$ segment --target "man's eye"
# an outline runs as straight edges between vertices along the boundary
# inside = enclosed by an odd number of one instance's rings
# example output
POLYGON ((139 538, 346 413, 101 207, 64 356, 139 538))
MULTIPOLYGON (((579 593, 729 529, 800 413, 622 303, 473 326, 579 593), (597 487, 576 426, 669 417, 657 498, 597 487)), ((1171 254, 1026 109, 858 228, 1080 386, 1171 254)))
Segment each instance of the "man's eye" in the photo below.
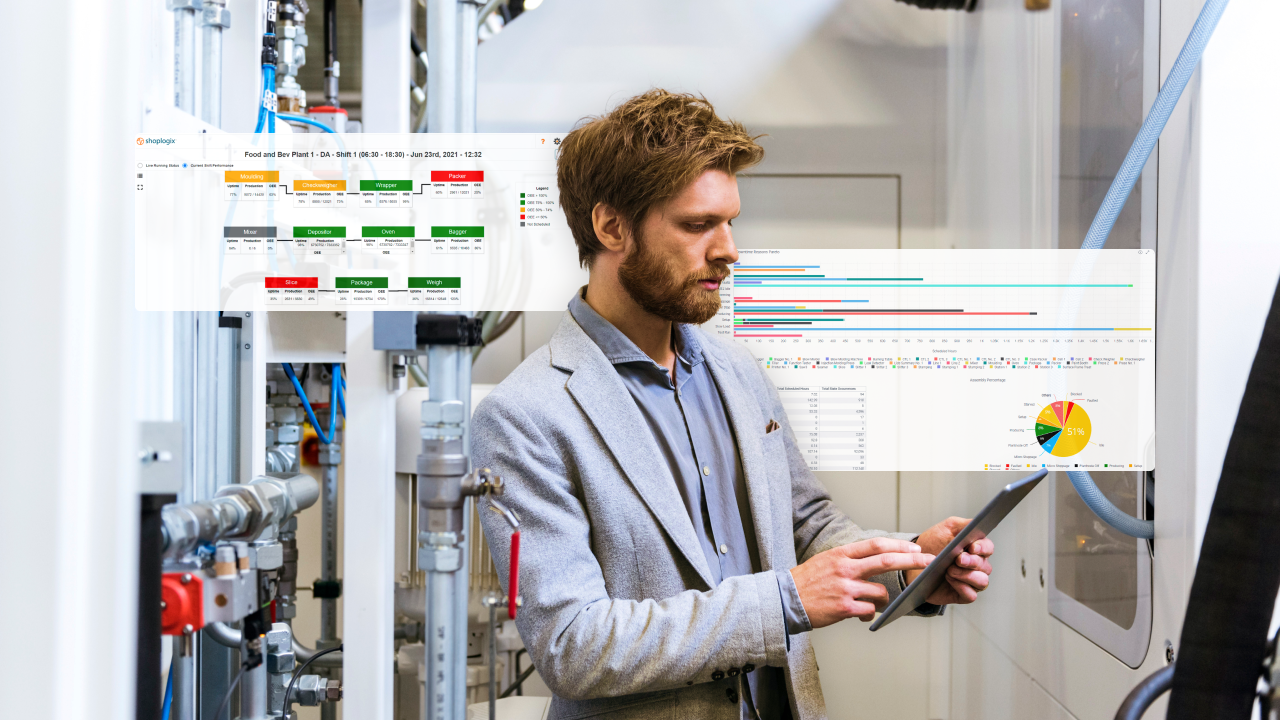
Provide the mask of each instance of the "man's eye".
POLYGON ((690 231, 695 232, 700 232, 706 229, 706 223, 687 223, 686 226, 690 231))

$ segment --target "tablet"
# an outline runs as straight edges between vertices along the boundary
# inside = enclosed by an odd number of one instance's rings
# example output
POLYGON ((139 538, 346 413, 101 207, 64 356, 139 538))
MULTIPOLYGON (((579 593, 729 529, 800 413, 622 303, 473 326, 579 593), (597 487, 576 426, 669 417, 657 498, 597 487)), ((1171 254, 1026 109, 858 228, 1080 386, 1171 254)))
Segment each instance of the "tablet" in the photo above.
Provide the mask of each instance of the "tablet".
POLYGON ((926 601, 927 597, 945 581, 946 570, 969 544, 986 537, 1015 506, 1032 491, 1047 474, 1047 470, 1043 469, 1003 488, 935 558, 915 579, 871 624, 870 630, 875 631, 895 620, 910 613, 926 601))

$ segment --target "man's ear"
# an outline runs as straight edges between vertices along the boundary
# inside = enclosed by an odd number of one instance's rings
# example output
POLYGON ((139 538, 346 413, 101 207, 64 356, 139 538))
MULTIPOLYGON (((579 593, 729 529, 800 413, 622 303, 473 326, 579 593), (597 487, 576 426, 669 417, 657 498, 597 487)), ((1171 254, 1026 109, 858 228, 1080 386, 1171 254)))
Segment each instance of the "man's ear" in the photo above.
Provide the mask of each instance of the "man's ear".
POLYGON ((592 213, 593 227, 598 240, 609 252, 619 252, 623 250, 626 242, 625 233, 625 222, 618 212, 610 206, 604 203, 597 203, 593 208, 592 213))

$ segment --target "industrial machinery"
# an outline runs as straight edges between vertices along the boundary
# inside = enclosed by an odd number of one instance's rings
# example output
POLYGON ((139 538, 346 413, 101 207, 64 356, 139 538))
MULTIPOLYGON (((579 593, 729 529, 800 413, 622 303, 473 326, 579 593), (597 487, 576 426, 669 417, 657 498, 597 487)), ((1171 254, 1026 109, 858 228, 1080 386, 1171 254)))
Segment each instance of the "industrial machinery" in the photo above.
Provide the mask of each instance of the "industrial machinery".
MULTIPOLYGON (((503 479, 470 461, 471 408, 504 373, 480 368, 517 335, 507 371, 548 337, 556 321, 529 302, 531 285, 569 294, 584 275, 533 273, 565 245, 521 236, 508 245, 452 216, 413 225, 434 178, 378 176, 356 153, 418 151, 486 126, 511 130, 481 149, 541 139, 535 169, 444 181, 440 193, 466 192, 491 226, 558 217, 551 160, 560 132, 605 107, 598 75, 626 61, 642 68, 603 94, 728 79, 708 97, 769 135, 767 164, 741 182, 744 212, 734 230, 742 250, 809 266, 873 249, 888 263, 915 253, 1132 253, 1145 281, 1148 346, 1124 356, 1148 363, 1134 389, 1150 410, 1123 466, 1079 469, 1057 442, 1103 432, 1104 412, 1069 420, 1043 401, 1015 431, 1059 470, 1000 530, 994 586, 976 605, 868 637, 846 622, 814 636, 830 717, 1001 718, 1224 717, 1280 713, 1280 660, 1275 631, 1274 376, 1280 321, 1274 289, 1280 254, 1263 209, 1278 195, 1269 95, 1239 80, 1276 61, 1266 30, 1280 22, 1267 0, 992 0, 758 4, 660 2, 662 28, 631 22, 636 5, 548 0, 528 32, 483 46, 537 0, 250 0, 150 0, 123 8, 65 1, 13 9, 27 27, 65 18, 67 55, 48 55, 46 38, 6 37, 72 93, 53 93, 33 115, 14 112, 13 166, 37 169, 51 196, 36 221, 12 220, 21 266, 4 316, 14 413, 6 403, 4 535, 24 590, 5 594, 5 620, 19 618, 1 676, 25 683, 27 664, 49 668, 47 684, 8 694, 22 716, 206 720, 518 717, 547 708, 513 698, 537 682, 518 632, 520 520, 505 504, 503 479), (132 146, 172 139, 257 153, 262 176, 215 183, 231 195, 193 204, 195 178, 239 169, 167 167, 173 223, 189 222, 220 252, 182 256, 171 245, 133 246, 149 216, 124 209, 159 184, 132 146), (459 264, 480 267, 480 246, 525 272, 494 272, 474 305, 362 302, 380 289, 433 300, 454 289, 441 277, 396 276, 395 242, 428 245, 440 229, 470 243, 459 264), (311 260, 276 211, 340 199, 389 220, 345 225, 342 241, 370 252, 311 260), (215 299, 154 308, 133 284, 144 275, 186 301, 184 276, 155 271, 158 257, 195 276, 260 242, 271 257, 215 299), (282 258, 321 285, 271 288, 300 305, 330 291, 351 303, 292 307, 224 302, 283 273, 282 258), (481 512, 500 513, 513 533, 510 577, 499 578, 477 523, 481 512), (658 57, 581 45, 582 40, 654 31, 658 57), (331 152, 302 186, 268 179, 309 151, 331 152), (404 287, 338 288, 336 268, 403 280, 404 287), (491 51, 501 83, 478 110, 480 54, 491 51), (260 222, 237 221, 223 202, 244 212, 261 191, 260 222), (67 141, 60 120, 97 114, 67 141), (48 273, 59 272, 58 302, 23 304, 49 296, 48 273), (560 102, 573 112, 511 119, 560 102), (385 227, 386 245, 363 241, 385 227), (918 103, 895 106, 894 90, 918 103)), ((827 466, 820 440, 805 451, 841 506, 867 513, 871 525, 904 532, 987 497, 1008 476, 948 419, 954 441, 975 453, 971 468, 924 464, 942 453, 905 446, 915 466, 882 455, 861 466, 827 466)), ((836 424, 866 409, 860 390, 816 382, 782 389, 788 408, 830 397, 836 424)), ((741 336, 775 378, 805 369, 762 352, 769 330, 745 312, 715 320, 741 336)), ((895 393, 912 367, 886 353, 868 362, 895 393)), ((25 176, 7 187, 13 202, 33 204, 25 176)), ((1029 354, 1003 362, 1011 373, 1039 371, 1029 354)), ((918 412, 957 413, 951 395, 918 412)))

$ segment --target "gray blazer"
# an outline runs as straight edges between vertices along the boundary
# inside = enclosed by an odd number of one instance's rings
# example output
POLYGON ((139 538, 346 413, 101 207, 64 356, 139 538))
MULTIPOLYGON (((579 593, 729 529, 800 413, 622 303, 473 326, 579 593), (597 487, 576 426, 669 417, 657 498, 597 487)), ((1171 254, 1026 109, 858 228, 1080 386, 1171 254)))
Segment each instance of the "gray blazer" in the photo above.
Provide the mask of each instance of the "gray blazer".
MULTIPOLYGON (((760 549, 761 573, 728 578, 715 587, 675 482, 637 408, 611 364, 567 312, 550 343, 532 354, 474 410, 472 444, 476 466, 493 469, 507 483, 504 499, 522 519, 519 592, 524 601, 516 622, 533 662, 554 695, 551 718, 738 718, 738 706, 726 698, 743 666, 783 666, 794 717, 804 720, 826 716, 814 653, 806 634, 787 637, 774 568, 789 568, 826 549, 875 536, 913 537, 861 529, 839 510, 804 461, 775 389, 746 348, 704 332, 699 336, 737 437, 760 549), (771 418, 782 428, 765 433, 771 418)), ((509 529, 495 512, 485 510, 480 518, 503 580, 508 574, 509 529)), ((902 590, 896 572, 875 578, 895 597, 902 590)))

